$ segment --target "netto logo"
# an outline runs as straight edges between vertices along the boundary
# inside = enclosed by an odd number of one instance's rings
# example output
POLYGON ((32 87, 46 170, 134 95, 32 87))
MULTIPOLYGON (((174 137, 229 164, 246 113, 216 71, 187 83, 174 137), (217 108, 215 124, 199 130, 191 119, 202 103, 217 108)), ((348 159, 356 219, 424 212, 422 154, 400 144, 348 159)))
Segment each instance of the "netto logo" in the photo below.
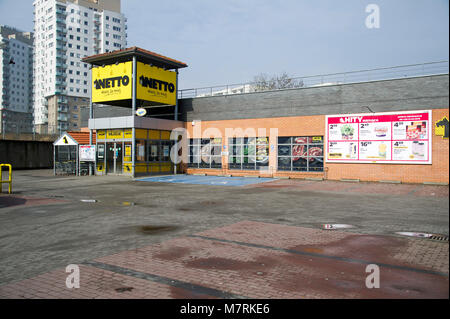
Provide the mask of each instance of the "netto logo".
POLYGON ((97 80, 94 81, 95 87, 97 90, 102 89, 118 87, 124 86, 128 86, 130 82, 130 81, 129 77, 125 75, 126 76, 123 76, 108 78, 97 80))
POLYGON ((175 88, 174 84, 160 80, 149 78, 142 76, 141 76, 139 81, 141 85, 141 86, 151 88, 162 91, 166 92, 168 91, 171 93, 175 92, 175 88))

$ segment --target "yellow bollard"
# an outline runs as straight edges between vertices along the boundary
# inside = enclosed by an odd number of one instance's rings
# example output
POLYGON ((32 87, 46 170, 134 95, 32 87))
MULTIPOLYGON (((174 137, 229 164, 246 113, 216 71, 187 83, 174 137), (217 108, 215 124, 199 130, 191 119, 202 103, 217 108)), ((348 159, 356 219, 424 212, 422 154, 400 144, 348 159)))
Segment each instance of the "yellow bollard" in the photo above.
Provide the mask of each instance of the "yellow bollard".
POLYGON ((9 184, 8 193, 11 194, 12 192, 12 166, 9 164, 0 164, 0 194, 2 191, 3 187, 3 183, 7 183, 9 184), (4 166, 9 168, 9 176, 8 180, 3 181, 3 168, 4 166))

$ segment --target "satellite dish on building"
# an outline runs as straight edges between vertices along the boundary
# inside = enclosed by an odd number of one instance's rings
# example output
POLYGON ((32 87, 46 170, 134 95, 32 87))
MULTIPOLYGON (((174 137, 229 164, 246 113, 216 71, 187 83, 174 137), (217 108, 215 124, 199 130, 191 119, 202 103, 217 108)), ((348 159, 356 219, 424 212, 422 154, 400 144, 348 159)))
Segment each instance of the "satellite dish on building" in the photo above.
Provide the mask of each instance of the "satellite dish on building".
POLYGON ((142 108, 140 108, 136 110, 136 115, 142 117, 146 115, 147 113, 146 109, 142 108))

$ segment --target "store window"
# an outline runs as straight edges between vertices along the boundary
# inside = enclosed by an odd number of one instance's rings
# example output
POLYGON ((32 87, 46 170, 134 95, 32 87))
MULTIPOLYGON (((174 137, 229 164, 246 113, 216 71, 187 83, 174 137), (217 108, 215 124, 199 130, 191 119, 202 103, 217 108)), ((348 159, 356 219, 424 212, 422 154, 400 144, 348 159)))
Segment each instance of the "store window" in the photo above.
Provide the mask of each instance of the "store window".
POLYGON ((304 171, 319 172, 323 171, 323 136, 314 136, 310 137, 278 137, 278 171, 304 171))
POLYGON ((263 167, 268 167, 269 163, 269 137, 260 137, 256 138, 229 138, 229 169, 253 170, 257 170, 263 167))
POLYGON ((144 140, 136 140, 136 162, 145 162, 146 148, 146 141, 144 140))
POLYGON ((222 160, 221 156, 222 144, 222 138, 209 138, 207 139, 190 139, 189 143, 190 148, 189 159, 188 167, 195 168, 222 168, 222 160))

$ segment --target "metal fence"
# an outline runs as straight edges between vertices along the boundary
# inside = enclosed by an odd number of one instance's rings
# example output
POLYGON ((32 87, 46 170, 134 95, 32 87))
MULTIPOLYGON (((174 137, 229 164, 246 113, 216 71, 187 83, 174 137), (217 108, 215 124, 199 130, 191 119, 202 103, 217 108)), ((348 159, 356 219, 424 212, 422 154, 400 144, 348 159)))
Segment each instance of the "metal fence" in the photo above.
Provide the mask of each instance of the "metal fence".
POLYGON ((60 126, 49 125, 42 129, 36 128, 29 124, 21 122, 17 122, 9 120, 5 120, 0 122, 0 139, 4 139, 31 140, 53 140, 67 130, 62 130, 60 126))
MULTIPOLYGON (((354 71, 339 73, 299 77, 291 78, 291 83, 296 83, 295 88, 302 88, 326 86, 331 85, 355 83, 382 80, 406 78, 413 77, 430 75, 445 74, 449 73, 449 61, 438 61, 433 62, 398 66, 354 71)), ((246 83, 232 84, 199 88, 187 89, 180 90, 178 94, 179 99, 188 98, 226 95, 247 93, 286 89, 282 88, 275 89, 267 87, 267 88, 262 87, 256 82, 248 82, 246 83)))

